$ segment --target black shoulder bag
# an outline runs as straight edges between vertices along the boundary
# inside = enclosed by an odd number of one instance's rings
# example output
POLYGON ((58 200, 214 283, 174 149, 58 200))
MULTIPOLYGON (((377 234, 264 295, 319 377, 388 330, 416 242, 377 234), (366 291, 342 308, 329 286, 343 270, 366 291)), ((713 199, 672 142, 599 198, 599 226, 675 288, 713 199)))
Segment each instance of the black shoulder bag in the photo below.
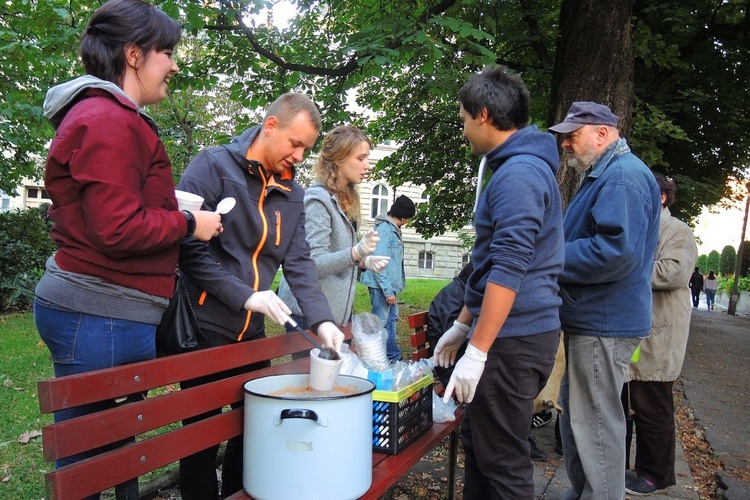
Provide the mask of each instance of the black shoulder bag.
POLYGON ((201 333, 192 308, 183 280, 182 273, 177 269, 176 274, 174 294, 168 305, 156 330, 156 351, 158 356, 171 355, 186 352, 198 346, 198 337, 201 333))

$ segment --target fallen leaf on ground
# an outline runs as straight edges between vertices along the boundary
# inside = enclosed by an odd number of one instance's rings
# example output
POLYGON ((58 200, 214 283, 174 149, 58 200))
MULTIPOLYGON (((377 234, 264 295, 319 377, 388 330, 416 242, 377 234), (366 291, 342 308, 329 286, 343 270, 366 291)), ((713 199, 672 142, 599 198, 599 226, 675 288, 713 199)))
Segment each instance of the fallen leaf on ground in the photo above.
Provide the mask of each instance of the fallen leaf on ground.
POLYGON ((18 442, 22 444, 28 444, 29 441, 34 438, 38 437, 42 435, 42 432, 38 430, 31 430, 33 431, 29 431, 25 432, 19 437, 18 442))

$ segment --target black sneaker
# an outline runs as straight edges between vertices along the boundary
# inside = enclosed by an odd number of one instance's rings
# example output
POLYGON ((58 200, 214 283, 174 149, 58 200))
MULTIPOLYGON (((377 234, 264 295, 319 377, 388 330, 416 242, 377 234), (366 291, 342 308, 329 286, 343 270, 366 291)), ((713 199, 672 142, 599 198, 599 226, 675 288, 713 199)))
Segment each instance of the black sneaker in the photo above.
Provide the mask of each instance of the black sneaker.
POLYGON ((542 451, 538 449, 535 443, 535 439, 533 436, 529 436, 528 440, 530 444, 530 457, 532 461, 539 461, 547 459, 547 453, 542 451))
POLYGON ((650 495, 660 489, 651 481, 637 475, 633 480, 626 480, 626 492, 633 495, 640 496, 645 496, 650 495))
POLYGON ((543 412, 535 413, 532 417, 532 428, 538 428, 552 421, 553 415, 550 410, 544 410, 543 412))

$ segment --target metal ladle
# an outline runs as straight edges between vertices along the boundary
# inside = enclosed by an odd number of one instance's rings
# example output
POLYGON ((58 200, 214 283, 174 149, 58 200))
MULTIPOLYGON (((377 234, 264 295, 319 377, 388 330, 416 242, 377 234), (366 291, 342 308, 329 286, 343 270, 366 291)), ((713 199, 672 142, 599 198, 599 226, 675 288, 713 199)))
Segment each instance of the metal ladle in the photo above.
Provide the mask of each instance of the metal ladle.
POLYGON ((299 333, 304 337, 315 347, 319 349, 319 353, 318 358, 326 360, 337 360, 341 359, 340 355, 334 350, 330 348, 324 347, 314 338, 310 335, 304 330, 300 328, 296 322, 290 318, 287 322, 290 325, 299 333))
POLYGON ((233 197, 228 197, 221 200, 217 205, 215 212, 217 214, 222 215, 226 214, 233 209, 236 203, 236 199, 233 197))

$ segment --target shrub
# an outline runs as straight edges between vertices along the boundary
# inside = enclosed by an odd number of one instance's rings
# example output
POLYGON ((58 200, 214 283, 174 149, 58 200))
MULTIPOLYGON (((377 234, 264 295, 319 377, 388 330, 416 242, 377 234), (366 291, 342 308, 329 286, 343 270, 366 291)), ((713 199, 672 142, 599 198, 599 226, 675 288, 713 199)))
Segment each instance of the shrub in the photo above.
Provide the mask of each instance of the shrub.
POLYGON ((726 245, 722 250, 720 258, 720 268, 719 270, 722 275, 732 275, 735 273, 736 255, 736 251, 734 247, 730 245, 726 245))
POLYGON ((709 257, 705 254, 701 254, 703 255, 700 255, 696 264, 697 267, 699 267, 699 271, 704 275, 708 274, 708 266, 707 262, 709 257))
POLYGON ((720 269, 720 255, 718 251, 712 250, 708 255, 706 264, 707 266, 707 272, 712 270, 716 273, 719 273, 720 269))
MULTIPOLYGON (((732 276, 719 279, 718 290, 724 290, 727 294, 731 294, 734 283, 734 277, 732 276)), ((750 277, 741 277, 738 283, 738 292, 750 292, 750 277)))
POLYGON ((0 214, 0 246, 3 250, 0 254, 0 312, 29 309, 33 301, 35 287, 45 268, 45 261, 54 252, 56 247, 49 234, 52 223, 46 215, 46 206, 22 210, 17 210, 0 214))

